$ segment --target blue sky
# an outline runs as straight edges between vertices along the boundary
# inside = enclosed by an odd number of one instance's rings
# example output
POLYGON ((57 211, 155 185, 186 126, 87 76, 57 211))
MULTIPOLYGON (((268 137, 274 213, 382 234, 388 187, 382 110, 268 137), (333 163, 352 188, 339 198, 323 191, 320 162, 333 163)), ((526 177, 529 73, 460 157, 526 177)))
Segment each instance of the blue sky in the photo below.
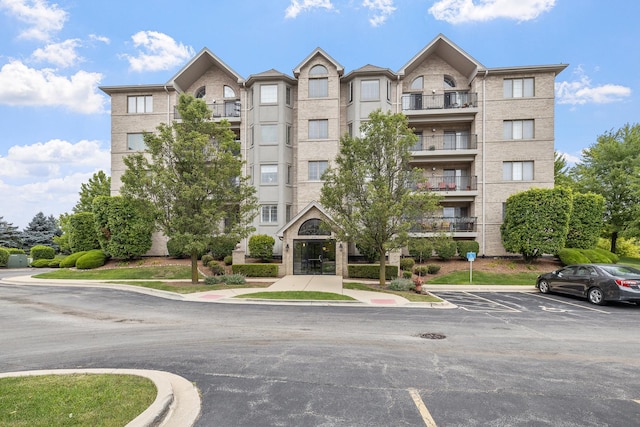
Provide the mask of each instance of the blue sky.
POLYGON ((164 0, 104 1, 72 0, 0 0, 0 216, 22 229, 39 211, 56 217, 71 210, 78 200, 79 187, 100 169, 109 174, 110 100, 97 86, 165 83, 197 52, 206 46, 244 78, 273 68, 288 74, 317 47, 321 47, 349 71, 370 64, 398 70, 441 32, 486 67, 570 64, 556 79, 556 150, 565 154, 570 162, 579 161, 581 150, 595 143, 600 134, 640 121, 638 101, 640 90, 640 57, 638 53, 640 2, 621 0, 357 0, 194 0, 182 2, 164 0))

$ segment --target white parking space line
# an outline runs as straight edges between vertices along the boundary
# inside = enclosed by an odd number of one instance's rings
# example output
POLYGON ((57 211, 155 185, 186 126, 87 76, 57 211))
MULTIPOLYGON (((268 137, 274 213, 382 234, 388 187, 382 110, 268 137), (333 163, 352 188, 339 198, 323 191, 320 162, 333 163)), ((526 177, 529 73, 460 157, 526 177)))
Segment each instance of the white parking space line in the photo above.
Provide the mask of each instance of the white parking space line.
POLYGON ((471 294, 467 292, 463 292, 466 294, 474 297, 488 302, 495 305, 501 306, 510 311, 516 312, 520 312, 521 311, 506 305, 487 298, 485 298, 475 294, 471 294))
POLYGON ((539 294, 532 293, 533 296, 553 301, 559 303, 577 307, 582 309, 594 311, 601 313, 607 314, 611 314, 610 312, 590 307, 581 305, 558 299, 539 294))
POLYGON ((414 402, 424 422, 426 427, 437 427, 435 420, 434 420, 419 394, 418 390, 411 388, 408 391, 414 402))
POLYGON ((633 401, 639 404, 640 404, 640 399, 636 400, 633 401))

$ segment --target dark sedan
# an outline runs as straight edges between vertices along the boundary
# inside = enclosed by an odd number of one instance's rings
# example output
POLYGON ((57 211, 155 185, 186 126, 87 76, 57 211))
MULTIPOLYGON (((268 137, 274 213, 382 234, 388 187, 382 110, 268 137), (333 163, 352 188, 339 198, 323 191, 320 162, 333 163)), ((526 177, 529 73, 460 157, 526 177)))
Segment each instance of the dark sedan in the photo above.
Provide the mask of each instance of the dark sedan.
POLYGON ((536 286, 541 293, 562 293, 586 298, 593 304, 602 305, 609 301, 626 301, 640 304, 640 270, 630 266, 613 264, 579 264, 577 265, 570 265, 558 270, 540 275, 537 280, 536 286))

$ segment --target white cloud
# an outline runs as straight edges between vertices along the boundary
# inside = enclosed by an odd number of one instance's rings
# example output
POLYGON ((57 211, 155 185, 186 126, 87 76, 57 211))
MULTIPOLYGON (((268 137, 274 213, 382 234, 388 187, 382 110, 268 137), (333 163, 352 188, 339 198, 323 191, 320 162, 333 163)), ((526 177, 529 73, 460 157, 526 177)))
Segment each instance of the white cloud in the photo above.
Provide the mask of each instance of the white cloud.
POLYGON ((72 111, 87 114, 104 112, 105 97, 99 93, 97 88, 103 74, 80 71, 69 77, 58 75, 51 69, 37 69, 31 68, 19 61, 13 61, 2 66, 0 70, 0 104, 13 105, 44 106, 63 106, 72 111))
POLYGON ((110 39, 108 38, 109 37, 92 34, 89 35, 90 40, 98 41, 103 43, 106 44, 110 44, 110 39))
POLYGON ((564 158, 567 163, 567 165, 571 167, 581 162, 581 158, 571 154, 559 151, 558 150, 558 154, 563 158, 564 158))
POLYGON ((603 104, 623 101, 623 100, 631 95, 631 89, 625 86, 613 84, 605 84, 598 86, 593 86, 590 78, 586 75, 581 67, 577 67, 574 73, 578 79, 571 81, 555 82, 555 87, 556 97, 559 104, 583 105, 586 104, 603 104))
POLYGON ((369 19, 370 24, 375 27, 382 25, 395 10, 394 4, 393 0, 363 0, 363 6, 369 9, 375 13, 373 17, 369 19))
POLYGON ((556 0, 443 0, 439 0, 433 4, 429 11, 436 19, 448 22, 452 24, 456 24, 475 21, 489 21, 494 19, 503 18, 519 21, 526 21, 535 19, 541 14, 548 11, 554 7, 556 0))
POLYGON ((51 4, 45 0, 0 0, 0 8, 7 10, 8 14, 27 24, 28 28, 21 33, 20 37, 28 39, 45 40, 50 40, 51 34, 59 32, 63 27, 68 15, 66 11, 62 10, 57 4, 51 4))
POLYGON ((290 6, 286 9, 285 14, 285 18, 295 18, 301 13, 313 9, 322 8, 328 10, 335 10, 331 0, 291 0, 290 6))
POLYGON ((79 57, 76 50, 81 44, 79 39, 69 39, 62 42, 48 44, 43 48, 38 48, 33 52, 32 56, 36 61, 45 62, 56 65, 63 68, 69 67, 78 63, 79 57))
POLYGON ((186 46, 181 43, 177 43, 174 39, 167 35, 159 32, 151 31, 140 31, 132 36, 134 46, 140 48, 137 56, 124 55, 128 60, 132 71, 142 72, 167 70, 175 66, 180 65, 195 55, 195 51, 190 46, 186 46))

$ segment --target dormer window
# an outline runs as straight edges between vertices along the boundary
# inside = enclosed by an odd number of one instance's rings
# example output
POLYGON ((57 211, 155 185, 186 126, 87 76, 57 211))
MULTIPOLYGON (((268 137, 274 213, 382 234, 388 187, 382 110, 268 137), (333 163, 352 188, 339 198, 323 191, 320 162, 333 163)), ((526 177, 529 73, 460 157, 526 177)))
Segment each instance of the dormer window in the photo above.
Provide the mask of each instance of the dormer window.
POLYGON ((196 90, 194 97, 198 99, 202 99, 205 97, 206 93, 206 88, 207 87, 203 86, 196 90))
POLYGON ((411 84, 411 90, 420 91, 424 90, 423 89, 424 84, 424 80, 423 76, 420 76, 413 80, 411 84))
POLYGON ((444 78, 444 88, 447 89, 451 89, 456 87, 456 85, 454 80, 452 77, 445 75, 444 78))

